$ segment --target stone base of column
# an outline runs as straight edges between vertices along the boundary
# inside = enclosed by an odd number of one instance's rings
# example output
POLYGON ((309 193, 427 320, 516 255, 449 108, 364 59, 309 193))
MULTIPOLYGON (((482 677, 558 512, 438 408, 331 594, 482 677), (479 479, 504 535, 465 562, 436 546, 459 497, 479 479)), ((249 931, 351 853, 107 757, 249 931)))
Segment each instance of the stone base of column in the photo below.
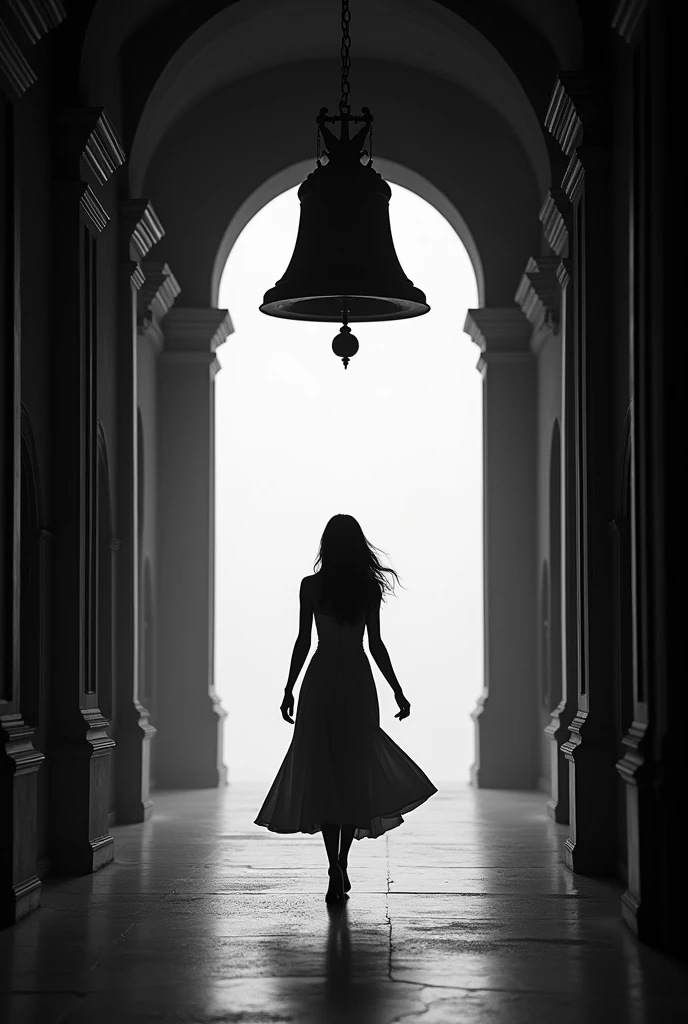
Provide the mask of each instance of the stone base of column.
POLYGON ((544 731, 551 744, 551 794, 548 804, 548 814, 556 823, 569 824, 569 764, 561 747, 569 739, 569 728, 575 712, 562 701, 551 714, 551 721, 544 731))
POLYGON ((3 744, 0 766, 0 927, 14 924, 40 905, 41 881, 36 874, 36 849, 37 775, 45 756, 33 747, 33 729, 25 724, 19 714, 4 716, 0 721, 0 740, 3 744))
POLYGON ((109 776, 111 765, 111 752, 115 745, 107 733, 108 723, 97 708, 80 709, 77 719, 67 727, 67 736, 63 735, 65 722, 59 723, 62 734, 50 748, 51 774, 51 866, 55 874, 80 875, 95 872, 114 859, 114 844, 108 828, 109 776))
POLYGON ((471 716, 475 724, 475 761, 470 770, 471 783, 478 788, 486 788, 528 790, 536 788, 537 776, 534 736, 532 726, 533 716, 530 708, 523 708, 521 713, 501 711, 496 713, 492 708, 490 694, 482 693, 471 716))
POLYGON ((616 849, 616 783, 615 760, 611 746, 584 734, 587 713, 579 711, 571 723, 569 740, 561 746, 569 765, 569 789, 571 833, 565 844, 564 855, 566 866, 577 874, 610 876, 617 874, 616 849))
POLYGON ((216 695, 210 694, 204 701, 204 706, 195 713, 184 707, 167 708, 158 740, 156 780, 158 788, 174 789, 216 788, 227 784, 227 769, 223 762, 223 724, 227 714, 216 695))
POLYGON ((151 742, 157 731, 149 720, 149 714, 138 699, 128 701, 123 710, 118 709, 115 734, 117 748, 115 756, 115 816, 118 824, 133 824, 148 820, 153 812, 153 802, 150 796, 151 742))

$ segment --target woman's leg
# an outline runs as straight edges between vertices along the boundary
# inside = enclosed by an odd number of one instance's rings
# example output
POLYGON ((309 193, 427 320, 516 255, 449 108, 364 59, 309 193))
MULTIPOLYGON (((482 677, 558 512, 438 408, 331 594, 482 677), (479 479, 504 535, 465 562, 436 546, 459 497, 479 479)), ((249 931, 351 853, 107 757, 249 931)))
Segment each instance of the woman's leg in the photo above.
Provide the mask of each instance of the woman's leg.
POLYGON ((330 867, 336 867, 338 862, 340 835, 340 825, 336 823, 322 823, 322 832, 330 867))
POLYGON ((347 871, 348 863, 348 854, 353 841, 355 830, 355 825, 349 824, 342 824, 341 829, 339 854, 338 859, 339 866, 342 870, 344 889, 345 893, 349 891, 351 887, 347 871))
POLYGON ((355 825, 349 824, 341 824, 341 830, 339 852, 339 864, 346 868, 348 861, 348 854, 353 841, 355 830, 355 825))

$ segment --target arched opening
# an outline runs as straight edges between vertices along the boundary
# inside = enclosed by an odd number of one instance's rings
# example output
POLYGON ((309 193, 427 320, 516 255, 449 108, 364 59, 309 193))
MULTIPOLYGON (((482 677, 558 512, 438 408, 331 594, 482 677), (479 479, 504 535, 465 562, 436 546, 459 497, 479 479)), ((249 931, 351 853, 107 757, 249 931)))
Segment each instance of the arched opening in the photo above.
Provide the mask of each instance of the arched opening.
MULTIPOLYGON (((235 239, 218 286, 219 306, 228 308, 236 331, 218 354, 224 370, 216 379, 216 688, 228 710, 226 756, 230 779, 263 780, 274 774, 284 753, 286 734, 278 710, 297 624, 299 580, 311 572, 324 523, 337 511, 355 514, 370 540, 387 551, 405 586, 384 607, 384 629, 396 669, 407 681, 416 714, 404 724, 404 746, 436 779, 466 780, 473 757, 473 730, 470 714, 482 687, 483 657, 482 586, 482 391, 474 347, 462 330, 467 309, 479 304, 479 283, 469 255, 453 224, 423 197, 392 183, 391 222, 397 253, 408 276, 428 292, 432 313, 404 324, 358 324, 355 331, 362 347, 346 371, 330 350, 334 325, 276 321, 257 312, 264 291, 282 275, 293 248, 300 211, 295 188, 265 202, 235 239), (245 728, 246 721, 262 721, 260 745, 245 728)), ((378 675, 382 727, 395 737, 394 701, 385 681, 378 675)))
MULTIPOLYGON (((113 679, 113 584, 112 515, 109 464, 106 440, 102 425, 99 421, 98 426, 97 497, 97 686, 99 705, 102 713, 109 723, 108 734, 112 736, 115 711, 115 689, 113 679)), ((117 756, 116 747, 110 758, 108 811, 112 822, 115 814, 115 772, 112 758, 117 756)))

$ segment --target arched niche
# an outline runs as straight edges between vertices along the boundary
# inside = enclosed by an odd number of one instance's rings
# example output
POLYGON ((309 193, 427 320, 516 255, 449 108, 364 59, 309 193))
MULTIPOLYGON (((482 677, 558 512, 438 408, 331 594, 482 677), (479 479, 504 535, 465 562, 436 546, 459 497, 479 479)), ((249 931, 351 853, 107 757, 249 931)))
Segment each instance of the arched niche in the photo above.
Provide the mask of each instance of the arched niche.
MULTIPOLYGON (((303 160, 280 171, 259 185, 239 207, 230 221, 221 239, 212 268, 210 304, 217 307, 222 274, 233 245, 250 220, 268 203, 279 195, 302 182, 314 168, 313 160, 303 160)), ((474 239, 462 215, 445 195, 423 176, 395 162, 375 156, 374 166, 384 179, 412 191, 435 207, 454 229, 468 252, 476 277, 479 305, 484 305, 484 275, 481 257, 474 239)), ((266 282, 266 288, 271 287, 274 282, 266 282)))
POLYGON ((546 558, 542 564, 540 578, 540 635, 539 639, 540 671, 539 675, 540 681, 540 703, 542 707, 549 709, 550 705, 551 641, 551 631, 550 620, 551 608, 549 564, 546 558))
MULTIPOLYGON (((116 689, 114 685, 113 656, 113 621, 114 605, 113 582, 113 543, 112 506, 108 450, 103 424, 98 420, 97 431, 97 557, 96 561, 97 627, 96 660, 97 681, 96 685, 99 707, 104 717, 110 724, 108 731, 112 736, 112 725, 116 712, 116 689)), ((109 774, 109 812, 113 821, 115 807, 115 771, 111 762, 109 774)), ((116 747, 112 756, 117 757, 116 747)))
POLYGON ((555 420, 551 435, 549 469, 549 553, 550 575, 550 654, 549 677, 549 711, 553 711, 559 704, 562 698, 563 688, 562 617, 562 560, 561 479, 561 433, 558 420, 555 420))
MULTIPOLYGON (((44 670, 44 620, 43 610, 44 592, 48 586, 41 549, 41 539, 43 528, 43 502, 38 457, 31 423, 26 407, 21 406, 20 461, 20 705, 23 719, 34 731, 32 743, 35 748, 45 754, 48 747, 50 705, 44 670)), ((36 851, 41 875, 48 858, 49 787, 48 782, 49 765, 44 763, 37 775, 36 802, 36 851)))
POLYGON ((33 433, 28 413, 22 406, 21 421, 21 452, 20 535, 20 648, 21 710, 24 721, 35 729, 45 725, 41 697, 42 684, 41 641, 42 632, 40 535, 42 527, 42 502, 39 469, 33 433))
POLYGON ((154 628, 154 613, 152 572, 150 559, 144 558, 141 579, 141 588, 139 605, 140 613, 139 649, 140 653, 140 698, 150 713, 151 718, 155 719, 156 706, 154 659, 154 647, 155 643, 154 628))

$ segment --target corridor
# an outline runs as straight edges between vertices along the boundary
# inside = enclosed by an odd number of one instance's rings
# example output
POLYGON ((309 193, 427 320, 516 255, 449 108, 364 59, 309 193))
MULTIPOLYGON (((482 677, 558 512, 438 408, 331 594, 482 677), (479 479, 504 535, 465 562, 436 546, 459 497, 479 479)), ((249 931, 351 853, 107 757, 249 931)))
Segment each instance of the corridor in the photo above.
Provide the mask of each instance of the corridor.
POLYGON ((155 816, 146 824, 114 828, 116 862, 93 876, 46 881, 41 910, 0 934, 2 986, 0 1017, 5 1024, 127 1024, 143 1021, 324 1024, 331 1022, 430 1024, 595 1024, 657 1024, 685 1020, 686 968, 637 943, 619 921, 620 886, 571 875, 562 865, 561 849, 568 830, 549 821, 543 795, 447 786, 385 838, 355 842, 349 863, 353 890, 345 910, 328 910, 323 899, 327 881, 321 836, 276 836, 252 824, 266 786, 239 784, 218 790, 155 793, 155 816))

